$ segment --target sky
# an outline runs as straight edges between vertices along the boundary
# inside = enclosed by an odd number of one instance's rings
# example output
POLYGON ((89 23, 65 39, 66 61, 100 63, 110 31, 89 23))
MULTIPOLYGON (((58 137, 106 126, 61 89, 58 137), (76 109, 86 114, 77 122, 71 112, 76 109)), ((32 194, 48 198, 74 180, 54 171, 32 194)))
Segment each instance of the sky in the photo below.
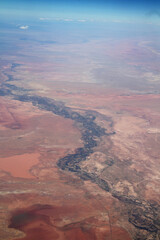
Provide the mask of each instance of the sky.
POLYGON ((160 1, 158 0, 104 0, 0 0, 0 17, 2 18, 27 18, 62 18, 79 19, 95 20, 126 21, 153 21, 160 22, 160 1))

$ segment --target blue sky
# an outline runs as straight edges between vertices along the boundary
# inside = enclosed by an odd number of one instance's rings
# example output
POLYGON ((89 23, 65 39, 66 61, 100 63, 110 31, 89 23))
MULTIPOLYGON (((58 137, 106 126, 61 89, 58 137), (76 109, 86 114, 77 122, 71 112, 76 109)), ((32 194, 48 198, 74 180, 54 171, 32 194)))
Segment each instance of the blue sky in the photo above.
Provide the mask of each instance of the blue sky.
POLYGON ((151 20, 160 21, 160 1, 154 0, 141 0, 137 1, 125 0, 14 0, 5 0, 4 2, 0 1, 0 11, 1 17, 5 16, 12 17, 27 17, 36 18, 45 17, 52 18, 56 17, 65 18, 74 18, 72 19, 81 18, 97 20, 109 20, 114 21, 118 20, 129 21, 135 21, 147 19, 151 20))

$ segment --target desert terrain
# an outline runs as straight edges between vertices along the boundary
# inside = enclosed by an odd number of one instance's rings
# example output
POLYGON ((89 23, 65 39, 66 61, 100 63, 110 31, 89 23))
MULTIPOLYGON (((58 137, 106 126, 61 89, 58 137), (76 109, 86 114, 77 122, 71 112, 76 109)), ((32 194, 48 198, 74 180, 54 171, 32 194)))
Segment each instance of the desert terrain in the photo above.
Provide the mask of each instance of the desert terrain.
MULTIPOLYGON (((24 34, 28 41, 20 40, 14 51, 9 53, 3 52, 3 60, 1 60, 0 79, 0 204, 0 240, 65 240, 69 239, 76 240, 156 240, 160 239, 160 112, 160 84, 158 59, 160 58, 158 50, 154 48, 150 42, 136 38, 132 40, 125 38, 119 39, 94 39, 72 43, 64 42, 49 44, 36 41, 36 45, 29 39, 30 35, 19 33, 18 38, 24 34)), ((17 41, 13 37, 12 45, 17 41)))

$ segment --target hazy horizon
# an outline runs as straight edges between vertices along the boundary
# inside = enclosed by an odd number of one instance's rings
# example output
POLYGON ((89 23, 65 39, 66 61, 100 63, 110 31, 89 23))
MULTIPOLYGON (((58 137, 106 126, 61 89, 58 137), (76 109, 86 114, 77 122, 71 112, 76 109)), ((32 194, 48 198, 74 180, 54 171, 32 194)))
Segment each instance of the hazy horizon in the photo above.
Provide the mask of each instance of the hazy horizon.
POLYGON ((91 1, 89 0, 86 1, 82 0, 81 1, 65 0, 56 1, 50 0, 45 1, 41 0, 40 1, 32 0, 29 1, 25 0, 18 0, 14 1, 8 0, 0 3, 0 19, 6 19, 7 21, 16 19, 27 20, 35 19, 52 20, 60 20, 62 19, 67 21, 77 20, 100 21, 126 22, 145 23, 149 23, 160 24, 160 5, 159 1, 136 1, 116 0, 112 1, 96 0, 91 1))

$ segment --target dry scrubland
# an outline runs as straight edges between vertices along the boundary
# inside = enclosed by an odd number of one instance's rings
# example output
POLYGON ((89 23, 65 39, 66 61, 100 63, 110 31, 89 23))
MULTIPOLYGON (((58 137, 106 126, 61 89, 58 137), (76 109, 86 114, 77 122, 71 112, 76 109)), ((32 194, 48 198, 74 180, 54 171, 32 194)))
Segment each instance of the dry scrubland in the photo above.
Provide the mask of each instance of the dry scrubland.
MULTIPOLYGON (((160 175, 159 171, 160 165, 160 96, 158 90, 160 86, 158 80, 157 66, 143 56, 152 57, 158 53, 146 47, 146 41, 141 43, 125 41, 119 42, 113 41, 110 49, 104 40, 101 44, 97 41, 89 43, 84 43, 81 47, 82 57, 87 50, 86 58, 79 57, 78 46, 62 46, 60 56, 66 51, 63 64, 58 62, 52 62, 52 52, 49 56, 45 55, 43 61, 37 63, 32 56, 24 58, 23 55, 18 55, 14 60, 18 65, 13 64, 13 58, 3 61, 1 65, 0 114, 0 174, 1 181, 0 200, 0 240, 48 240, 52 239, 63 240, 71 239, 76 240, 102 239, 115 240, 144 240, 159 239, 160 217, 160 175), (71 64, 65 58, 69 53, 75 60, 72 66, 75 71, 71 71, 71 64), (143 71, 144 67, 148 71, 148 75, 143 71), (121 74, 123 65, 125 74, 121 74), (129 74, 135 77, 133 81, 129 74), (48 63, 44 62, 48 56, 48 63), (98 75, 101 80, 98 84, 98 75), (115 65, 112 64, 116 58, 115 65), (96 61, 100 62, 98 67, 96 61), (109 76, 113 76, 112 80, 109 76)), ((41 55, 44 51, 59 51, 57 46, 43 46, 42 51, 39 45, 33 53, 41 55)))

